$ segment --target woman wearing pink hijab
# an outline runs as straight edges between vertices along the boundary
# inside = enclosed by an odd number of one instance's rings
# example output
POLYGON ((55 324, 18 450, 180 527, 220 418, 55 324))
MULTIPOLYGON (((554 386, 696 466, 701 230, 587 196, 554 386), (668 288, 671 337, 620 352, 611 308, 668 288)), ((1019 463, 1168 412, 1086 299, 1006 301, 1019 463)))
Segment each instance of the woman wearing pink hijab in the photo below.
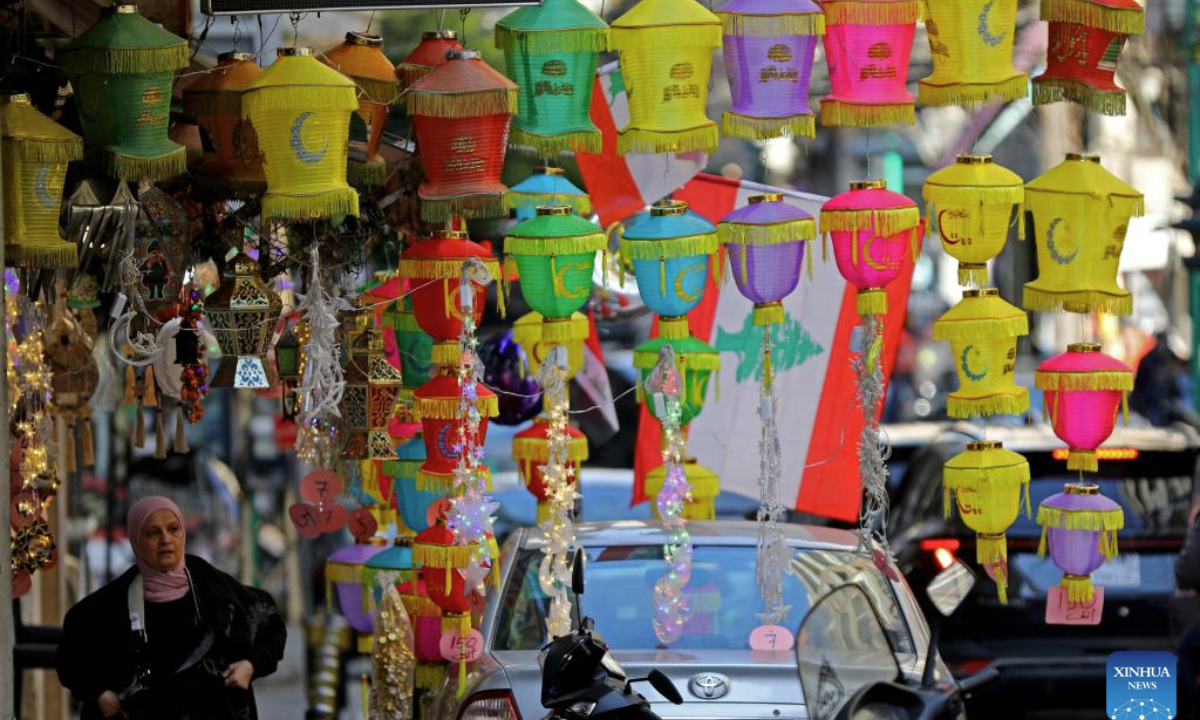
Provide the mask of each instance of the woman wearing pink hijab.
POLYGON ((127 530, 137 566, 73 606, 64 619, 64 637, 57 654, 58 678, 84 704, 80 719, 121 718, 132 720, 254 720, 257 716, 251 681, 274 672, 283 653, 287 631, 269 594, 243 585, 198 557, 185 555, 186 534, 182 511, 168 498, 153 495, 136 502, 127 514, 127 530))

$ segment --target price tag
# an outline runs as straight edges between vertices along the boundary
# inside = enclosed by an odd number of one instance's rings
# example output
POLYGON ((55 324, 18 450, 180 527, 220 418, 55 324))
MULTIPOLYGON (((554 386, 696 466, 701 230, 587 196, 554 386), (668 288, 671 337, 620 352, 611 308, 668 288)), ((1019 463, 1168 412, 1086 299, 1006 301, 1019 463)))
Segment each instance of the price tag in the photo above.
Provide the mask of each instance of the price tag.
POLYGON ((794 637, 791 631, 781 625, 762 625, 752 631, 749 641, 751 649, 757 651, 786 651, 791 650, 794 644, 794 637))
POLYGON ((1094 597, 1091 603, 1070 603, 1067 590, 1059 586, 1050 588, 1047 599, 1046 624, 1079 625, 1097 625, 1101 622, 1104 600, 1104 588, 1098 586, 1094 588, 1094 597))
POLYGON ((482 635, 478 630, 472 629, 464 640, 460 640, 458 631, 454 630, 442 635, 439 643, 439 647, 442 657, 451 663, 468 662, 473 662, 479 657, 482 651, 483 641, 482 635))
POLYGON ((347 525, 348 519, 348 514, 345 508, 341 504, 334 501, 319 506, 318 513, 321 520, 320 530, 324 533, 332 533, 340 530, 347 525))
POLYGON ((376 534, 378 527, 378 522, 368 508, 358 508, 350 515, 349 524, 349 528, 352 535, 360 541, 364 541, 376 534))
POLYGON ((434 526, 439 518, 446 518, 452 507, 452 502, 447 498, 443 498, 436 499, 428 508, 426 514, 427 525, 431 527, 434 526))
POLYGON ((303 502, 292 503, 288 510, 289 516, 298 533, 306 539, 316 539, 321 533, 321 521, 315 506, 303 502))
POLYGON ((324 469, 311 472, 302 479, 300 486, 300 494, 302 499, 309 503, 320 504, 332 501, 342 493, 342 483, 340 477, 331 470, 324 469))

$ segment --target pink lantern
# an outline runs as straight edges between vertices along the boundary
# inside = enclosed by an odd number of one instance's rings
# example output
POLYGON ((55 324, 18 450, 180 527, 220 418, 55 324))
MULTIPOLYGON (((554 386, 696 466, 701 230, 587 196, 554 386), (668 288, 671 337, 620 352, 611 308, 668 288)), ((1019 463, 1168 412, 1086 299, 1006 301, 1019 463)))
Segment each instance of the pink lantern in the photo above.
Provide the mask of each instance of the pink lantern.
POLYGON ((1048 359, 1039 366, 1035 375, 1035 386, 1044 391, 1044 404, 1056 435, 1070 447, 1067 469, 1094 472, 1099 469, 1095 449, 1110 436, 1114 428, 1118 406, 1126 402, 1126 395, 1133 387, 1133 372, 1123 362, 1101 353, 1099 344, 1082 343, 1069 345, 1067 352, 1048 359))
POLYGON ((824 42, 832 92, 821 100, 821 123, 826 126, 872 127, 915 124, 915 100, 906 87, 915 27, 919 14, 919 3, 915 0, 827 0, 824 4, 826 27, 824 42))
POLYGON ((1118 554, 1117 533, 1124 525, 1124 512, 1119 504, 1100 494, 1097 485, 1066 485, 1064 492, 1047 498, 1039 507, 1037 521, 1042 528, 1042 537, 1038 554, 1044 557, 1048 549, 1054 564, 1065 573, 1060 585, 1066 592, 1070 603, 1091 604, 1094 598, 1094 589, 1090 575, 1118 554))
POLYGON ((904 255, 910 251, 916 256, 923 225, 917 205, 906 196, 886 190, 883 180, 868 180, 851 183, 851 190, 833 197, 821 208, 820 231, 833 243, 835 259, 843 277, 858 288, 857 309, 860 315, 882 315, 887 313, 887 299, 884 287, 899 276, 904 255))

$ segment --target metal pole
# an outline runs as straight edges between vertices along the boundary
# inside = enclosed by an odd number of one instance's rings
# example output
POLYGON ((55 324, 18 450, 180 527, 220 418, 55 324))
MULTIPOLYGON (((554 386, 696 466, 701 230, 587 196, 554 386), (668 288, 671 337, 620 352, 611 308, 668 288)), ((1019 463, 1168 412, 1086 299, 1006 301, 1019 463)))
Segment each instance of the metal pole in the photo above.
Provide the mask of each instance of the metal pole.
MULTIPOLYGON (((15 646, 12 588, 13 569, 10 542, 0 542, 0 669, 0 715, 2 719, 14 718, 15 680, 12 660, 15 646)), ((9 427, 11 422, 9 411, 7 372, 7 329, 4 322, 0 322, 0 372, 4 373, 0 380, 0 407, 4 408, 6 420, 0 431, 0 461, 3 465, 3 479, 0 484, 0 530, 8 530, 11 525, 11 494, 9 465, 10 445, 9 427)), ((3 237, 5 221, 3 203, 0 203, 0 273, 5 265, 3 237)), ((6 287, 0 279, 0 312, 6 313, 6 287)), ((0 197, 4 196, 3 169, 0 165, 0 197)))

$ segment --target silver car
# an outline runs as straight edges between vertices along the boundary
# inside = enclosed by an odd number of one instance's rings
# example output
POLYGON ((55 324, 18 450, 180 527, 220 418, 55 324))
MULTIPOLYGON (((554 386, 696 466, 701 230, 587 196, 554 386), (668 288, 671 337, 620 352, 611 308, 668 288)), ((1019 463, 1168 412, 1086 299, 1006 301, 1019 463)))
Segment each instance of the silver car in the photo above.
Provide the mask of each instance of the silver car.
MULTIPOLYGON (((683 636, 669 647, 662 644, 653 632, 654 584, 665 572, 662 552, 666 537, 659 523, 642 520, 579 524, 577 538, 587 557, 582 613, 591 616, 629 678, 643 677, 655 667, 668 675, 685 698, 681 706, 670 705, 646 683, 636 685, 664 720, 808 720, 794 654, 785 635, 774 637, 778 650, 751 650, 750 635, 762 622, 763 603, 755 577, 756 524, 744 521, 690 522, 689 527, 694 545, 693 569, 687 592, 693 612, 683 636)), ((537 576, 544 546, 540 530, 524 528, 513 532, 501 551, 501 587, 491 595, 481 627, 486 648, 469 676, 463 697, 457 697, 457 673, 451 671, 449 684, 430 710, 441 720, 538 720, 547 714, 540 701, 541 679, 537 656, 547 640, 545 623, 550 600, 541 590, 537 576)), ((790 606, 786 620, 779 624, 795 633, 812 604, 835 587, 855 583, 871 598, 904 671, 919 677, 929 632, 911 590, 890 561, 881 554, 857 553, 858 539, 850 532, 812 526, 782 525, 793 558, 784 579, 784 600, 790 606)))

